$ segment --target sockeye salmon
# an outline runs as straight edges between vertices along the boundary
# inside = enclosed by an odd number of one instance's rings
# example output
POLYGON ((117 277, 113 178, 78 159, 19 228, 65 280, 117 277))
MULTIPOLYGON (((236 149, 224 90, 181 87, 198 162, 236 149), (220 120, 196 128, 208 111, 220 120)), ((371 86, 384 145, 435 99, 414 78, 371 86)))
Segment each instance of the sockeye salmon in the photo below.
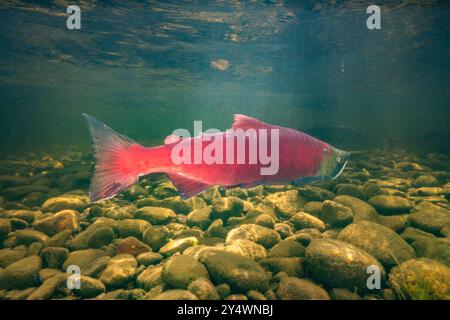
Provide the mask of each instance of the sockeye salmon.
POLYGON ((298 185, 333 179, 341 174, 349 158, 349 153, 338 149, 324 142, 297 130, 269 124, 244 115, 235 115, 233 125, 229 131, 207 134, 203 134, 193 137, 179 137, 171 135, 166 138, 164 146, 144 147, 126 136, 120 135, 92 116, 83 114, 86 118, 93 140, 93 147, 96 159, 96 165, 90 188, 90 201, 94 201, 111 198, 122 190, 134 184, 140 176, 156 173, 166 173, 177 189, 183 199, 196 195, 214 185, 225 187, 237 186, 246 188, 262 184, 285 184, 292 183, 298 185), (199 149, 202 154, 209 151, 215 161, 196 161, 195 151, 188 155, 185 148, 192 146, 199 149), (267 170, 268 164, 260 155, 264 152, 278 163, 271 168, 277 170, 267 170), (233 132, 244 132, 244 139, 239 140, 238 135, 229 139, 233 132), (180 149, 179 158, 174 160, 174 156, 180 149), (265 142, 267 150, 263 150, 264 145, 260 143, 265 142), (211 152, 213 142, 216 149, 211 152), (193 161, 178 161, 182 159, 193 161))

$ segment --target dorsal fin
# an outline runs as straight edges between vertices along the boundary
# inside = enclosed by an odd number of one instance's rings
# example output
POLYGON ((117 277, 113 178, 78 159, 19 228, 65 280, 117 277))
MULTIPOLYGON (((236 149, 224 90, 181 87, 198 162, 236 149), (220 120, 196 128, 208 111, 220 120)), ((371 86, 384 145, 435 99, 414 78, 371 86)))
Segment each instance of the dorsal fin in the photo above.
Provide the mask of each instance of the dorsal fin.
POLYGON ((235 114, 234 117, 234 121, 232 127, 232 129, 237 129, 256 128, 254 129, 261 128, 265 128, 269 126, 269 125, 259 120, 245 115, 239 114, 235 114))
POLYGON ((165 146, 166 145, 174 143, 177 143, 182 138, 176 135, 170 134, 172 135, 167 136, 164 141, 165 146))

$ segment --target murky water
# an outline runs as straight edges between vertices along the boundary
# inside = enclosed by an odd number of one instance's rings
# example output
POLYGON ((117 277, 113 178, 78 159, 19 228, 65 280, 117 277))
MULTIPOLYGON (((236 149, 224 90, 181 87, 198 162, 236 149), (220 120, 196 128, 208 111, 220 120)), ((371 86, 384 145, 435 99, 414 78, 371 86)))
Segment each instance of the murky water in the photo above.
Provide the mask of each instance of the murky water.
POLYGON ((66 25, 68 4, 63 1, 3 1, 0 5, 0 133, 0 299, 112 298, 121 299, 355 299, 450 299, 450 204, 449 126, 450 64, 449 3, 430 1, 391 1, 381 4, 381 29, 370 30, 366 25, 368 1, 207 1, 79 1, 81 30, 69 30, 66 25), (215 187, 185 201, 165 174, 142 177, 137 184, 111 199, 89 204, 88 195, 95 160, 87 125, 82 113, 92 114, 118 132, 146 146, 159 146, 175 128, 193 129, 194 120, 201 120, 204 128, 229 129, 235 113, 244 114, 272 124, 300 130, 344 150, 353 152, 346 168, 337 179, 317 184, 296 186, 289 184, 226 189, 215 187), (67 270, 82 273, 80 290, 67 270), (345 259, 349 251, 355 259, 351 263, 345 259))

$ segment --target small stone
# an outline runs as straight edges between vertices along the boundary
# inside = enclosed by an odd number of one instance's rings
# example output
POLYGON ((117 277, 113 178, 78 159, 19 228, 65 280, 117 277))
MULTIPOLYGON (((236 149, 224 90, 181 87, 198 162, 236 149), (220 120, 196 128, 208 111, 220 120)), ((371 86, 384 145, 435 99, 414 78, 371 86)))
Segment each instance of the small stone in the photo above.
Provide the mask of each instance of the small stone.
POLYGON ((73 210, 62 210, 53 215, 37 220, 33 223, 33 228, 46 234, 52 236, 56 234, 65 230, 69 230, 73 231, 79 228, 78 219, 78 215, 77 211, 73 210))
POLYGON ((258 225, 254 224, 243 224, 229 231, 226 238, 226 243, 229 244, 238 239, 244 239, 252 241, 261 245, 266 248, 270 248, 280 241, 281 239, 280 235, 275 231, 271 229, 258 225))
POLYGON ((200 263, 194 258, 190 256, 178 255, 171 258, 166 262, 163 268, 163 281, 168 285, 173 288, 180 289, 186 289, 191 282, 200 278, 205 278, 209 279, 209 275, 207 270, 204 265, 200 263))
POLYGON ((49 192, 49 188, 45 186, 35 185, 28 185, 24 186, 20 186, 16 187, 6 188, 2 190, 2 195, 7 199, 11 201, 13 201, 18 200, 31 193, 39 192, 44 193, 45 193, 49 192))
POLYGON ((87 204, 87 198, 83 196, 71 195, 64 195, 62 196, 50 198, 42 204, 42 210, 45 212, 58 212, 63 210, 68 209, 74 210, 79 212, 83 211, 87 204))
POLYGON ((80 289, 75 289, 74 292, 84 299, 88 299, 96 297, 102 294, 106 291, 105 285, 100 281, 96 279, 86 276, 81 276, 80 279, 80 289))
POLYGON ((97 228, 91 233, 89 235, 87 242, 87 247, 96 249, 109 244, 114 240, 114 233, 113 231, 110 227, 102 226, 98 228, 97 228))
POLYGON ((39 271, 42 266, 42 259, 38 256, 30 256, 20 260, 9 265, 4 269, 0 271, 0 289, 24 289, 30 287, 34 287, 38 282, 39 271))
POLYGON ((329 200, 323 202, 322 212, 319 217, 326 223, 335 228, 340 228, 344 227, 352 222, 353 218, 353 213, 352 209, 337 202, 329 200))
POLYGON ((212 201, 212 208, 213 210, 212 215, 212 219, 221 219, 225 221, 231 217, 239 216, 242 214, 244 207, 244 202, 240 198, 234 197, 215 197, 212 201))
POLYGON ((146 206, 148 207, 143 207, 139 209, 135 212, 135 218, 145 220, 149 222, 153 225, 163 225, 169 223, 175 219, 176 215, 171 209, 146 206))
POLYGON ((367 196, 363 190, 357 186, 352 184, 339 184, 335 186, 334 190, 337 196, 338 195, 347 195, 352 196, 356 198, 358 198, 362 200, 366 200, 367 196))
POLYGON ((187 225, 190 227, 198 227, 202 229, 202 230, 206 230, 208 226, 209 226, 211 222, 210 218, 212 213, 212 208, 208 207, 203 208, 199 209, 193 211, 188 214, 187 219, 187 225))
POLYGON ((153 300, 198 300, 198 298, 192 293, 190 291, 177 289, 172 289, 174 290, 169 290, 162 293, 154 297, 153 300))
POLYGON ((63 265, 63 269, 65 272, 69 266, 74 265, 75 265, 82 269, 86 266, 88 265, 95 260, 101 257, 106 256, 106 254, 103 250, 95 249, 88 249, 84 250, 81 250, 70 252, 67 259, 66 260, 63 265))
POLYGON ((327 239, 313 239, 306 249, 306 258, 305 262, 308 270, 311 274, 312 278, 330 287, 345 288, 352 291, 356 289, 360 292, 368 292, 366 281, 368 276, 367 271, 368 267, 374 265, 381 271, 380 275, 382 284, 384 283, 385 275, 382 265, 371 255, 351 244, 339 240, 327 239))
POLYGON ((408 221, 411 226, 433 234, 437 236, 446 236, 442 232, 443 228, 450 226, 450 215, 442 212, 437 211, 425 210, 427 211, 422 211, 411 213, 408 217, 408 221))
POLYGON ((142 288, 147 291, 163 283, 162 277, 163 271, 163 266, 152 266, 147 268, 142 272, 142 273, 138 275, 136 282, 137 286, 140 288, 142 288))
POLYGON ((68 241, 71 236, 72 232, 71 230, 65 230, 61 232, 57 234, 56 234, 45 241, 43 243, 43 247, 65 247, 66 242, 68 241))
POLYGON ((206 254, 199 254, 199 261, 207 267, 210 275, 216 283, 227 283, 231 288, 237 292, 246 292, 253 289, 260 291, 264 291, 268 289, 269 283, 269 277, 261 266, 252 260, 234 253, 223 251, 217 252, 209 252, 206 254))
POLYGON ((334 198, 333 201, 337 202, 352 209, 354 215, 353 218, 353 222, 364 221, 369 221, 378 222, 378 214, 374 207, 368 203, 360 199, 351 196, 345 195, 339 195, 334 198))
POLYGON ((326 227, 325 226, 324 222, 318 218, 304 212, 298 212, 293 215, 290 219, 296 230, 299 230, 307 228, 314 228, 319 230, 320 231, 324 231, 326 227))
POLYGON ((131 255, 127 254, 120 254, 122 255, 117 255, 109 260, 106 268, 100 275, 99 280, 104 283, 108 290, 121 287, 133 279, 134 274, 135 275, 137 267, 137 262, 135 258, 131 255))
POLYGON ((21 203, 30 208, 36 207, 40 207, 49 197, 50 196, 45 193, 39 192, 32 192, 34 193, 27 194, 21 201, 21 203))
POLYGON ((116 227, 117 232, 120 238, 133 237, 138 238, 136 239, 141 239, 144 231, 152 225, 148 222, 148 221, 140 219, 125 219, 117 222, 116 227))
POLYGON ((379 224, 368 221, 361 221, 349 225, 340 232, 338 239, 350 243, 372 255, 374 257, 387 269, 389 269, 396 265, 405 261, 416 257, 415 250, 396 233, 390 229, 379 224))
POLYGON ((316 217, 319 217, 322 211, 322 202, 320 201, 313 201, 306 203, 303 209, 303 211, 312 215, 316 217))
POLYGON ((330 291, 330 295, 333 300, 361 300, 361 297, 357 294, 347 289, 339 288, 334 288, 330 291))
POLYGON ((319 286, 308 280, 291 277, 284 277, 281 281, 276 291, 278 297, 283 300, 329 300, 330 298, 327 292, 319 286))
POLYGON ((122 193, 125 199, 130 201, 134 201, 138 199, 140 197, 144 197, 148 196, 148 194, 147 190, 142 187, 138 184, 135 184, 129 188, 125 189, 122 193))
POLYGON ((295 257, 274 257, 270 258, 263 259, 259 261, 260 265, 274 274, 282 272, 290 276, 297 277, 303 277, 304 275, 303 258, 295 257))
POLYGON ((390 215, 388 214, 408 213, 413 207, 413 202, 407 199, 397 196, 393 196, 379 195, 370 198, 368 202, 380 213, 390 215))
POLYGON ((265 258, 267 254, 266 250, 263 246, 246 239, 236 239, 232 243, 225 246, 225 250, 229 252, 233 252, 254 260, 257 260, 265 258))
POLYGON ((12 227, 11 223, 9 219, 1 219, 0 217, 0 241, 6 238, 11 231, 12 231, 12 227))
POLYGON ((428 175, 421 175, 416 178, 414 182, 414 186, 419 187, 434 187, 438 185, 439 185, 439 181, 434 176, 428 175))
POLYGON ((23 244, 28 245, 34 242, 42 242, 46 241, 49 237, 43 233, 39 231, 28 229, 23 229, 25 230, 21 230, 15 231, 15 235, 17 239, 17 243, 19 244, 23 244))
POLYGON ((268 257, 304 257, 306 248, 303 245, 296 241, 290 240, 283 240, 274 246, 269 250, 268 257))
POLYGON ((390 274, 389 281, 390 286, 395 292, 397 296, 404 299, 423 300, 450 300, 450 268, 436 261, 424 258, 423 258, 409 260, 392 269, 390 274))
POLYGON ((0 250, 0 268, 4 268, 13 263, 22 259, 26 257, 27 253, 27 250, 25 246, 20 246, 13 249, 4 249, 0 250))
POLYGON ((164 256, 170 256, 177 252, 182 252, 186 249, 190 247, 198 244, 198 242, 197 238, 193 237, 189 237, 185 238, 176 240, 172 240, 160 248, 159 252, 164 256))
POLYGON ((49 268, 60 269, 66 259, 67 259, 69 252, 70 251, 65 248, 55 247, 46 247, 48 248, 44 248, 41 252, 41 257, 45 266, 49 268))
POLYGON ((212 282, 209 279, 205 278, 198 278, 190 283, 187 288, 187 290, 191 292, 201 300, 219 300, 220 298, 218 293, 212 282))
POLYGON ((154 252, 144 252, 146 253, 142 253, 137 256, 137 260, 140 266, 141 265, 147 266, 154 265, 155 265, 162 261, 163 257, 161 254, 154 252))
POLYGON ((150 247, 137 239, 133 237, 128 237, 126 238, 117 240, 116 245, 116 254, 123 254, 125 253, 130 254, 136 257, 141 254, 144 253, 151 251, 150 247))
POLYGON ((157 251, 162 247, 169 242, 170 238, 170 233, 166 226, 151 226, 144 231, 142 239, 144 243, 148 245, 153 249, 151 250, 157 251))

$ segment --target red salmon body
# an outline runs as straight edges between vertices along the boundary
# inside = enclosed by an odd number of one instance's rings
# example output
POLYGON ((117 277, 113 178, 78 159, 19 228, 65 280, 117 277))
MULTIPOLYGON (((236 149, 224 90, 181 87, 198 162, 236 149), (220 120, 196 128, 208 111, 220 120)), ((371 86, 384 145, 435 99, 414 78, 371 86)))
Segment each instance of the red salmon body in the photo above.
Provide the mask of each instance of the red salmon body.
POLYGON ((136 182, 139 176, 160 172, 166 173, 184 198, 195 195, 214 185, 228 187, 232 186, 249 187, 261 184, 276 184, 303 183, 334 178, 341 173, 348 159, 348 153, 337 149, 322 141, 293 129, 267 124, 256 119, 242 115, 236 115, 232 128, 224 132, 204 134, 194 137, 177 137, 172 135, 166 139, 165 145, 154 147, 144 147, 126 137, 119 135, 93 117, 86 115, 93 138, 97 161, 96 168, 91 185, 90 199, 94 201, 111 197, 136 182))

